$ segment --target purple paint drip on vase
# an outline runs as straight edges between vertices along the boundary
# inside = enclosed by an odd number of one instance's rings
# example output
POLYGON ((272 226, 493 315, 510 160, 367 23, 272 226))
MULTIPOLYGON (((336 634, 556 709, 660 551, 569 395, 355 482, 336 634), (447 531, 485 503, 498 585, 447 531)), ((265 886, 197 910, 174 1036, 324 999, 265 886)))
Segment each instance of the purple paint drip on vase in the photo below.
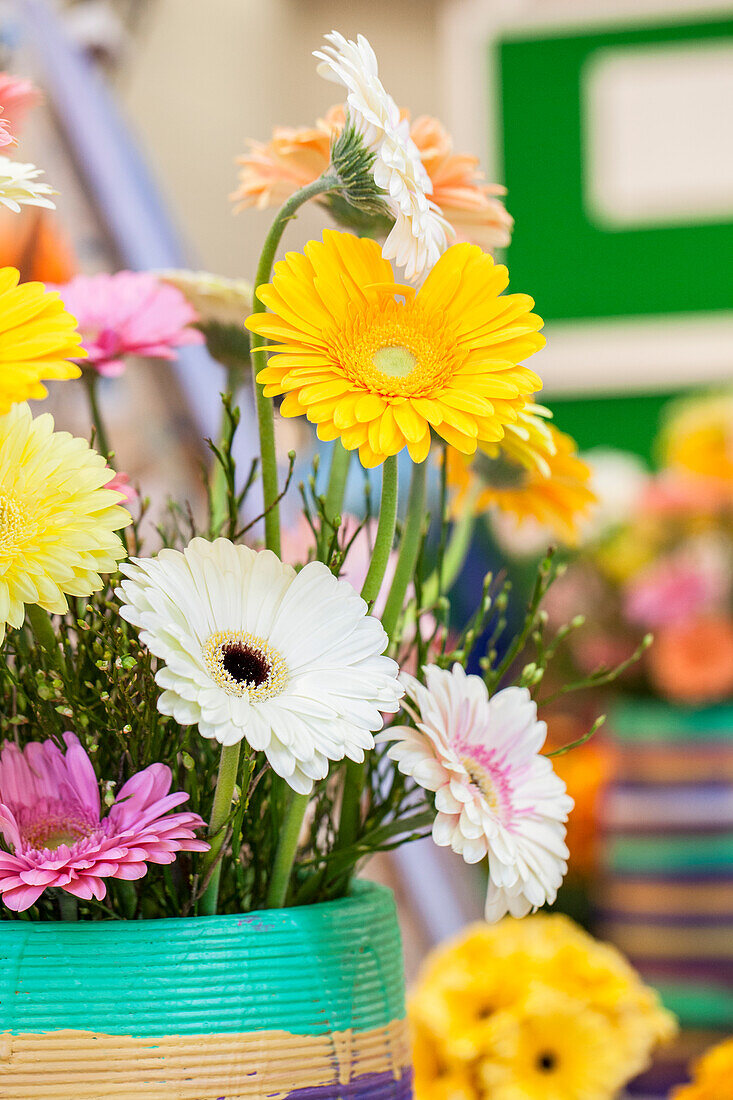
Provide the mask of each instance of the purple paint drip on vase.
POLYGON ((407 1068, 400 1079, 396 1080, 391 1072, 373 1073, 362 1075, 343 1085, 336 1086, 332 1083, 324 1085, 298 1088, 287 1094, 286 1100, 413 1100, 412 1071, 407 1068))

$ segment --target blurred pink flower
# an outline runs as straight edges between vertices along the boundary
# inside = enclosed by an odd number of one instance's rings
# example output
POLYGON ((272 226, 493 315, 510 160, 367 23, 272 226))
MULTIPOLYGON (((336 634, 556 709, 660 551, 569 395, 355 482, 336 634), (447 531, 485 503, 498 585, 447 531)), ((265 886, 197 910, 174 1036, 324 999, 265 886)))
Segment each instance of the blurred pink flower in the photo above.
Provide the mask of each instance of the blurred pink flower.
POLYGON ((726 579, 710 554, 703 558, 702 553, 694 553, 695 546, 691 544, 690 553, 684 550, 653 563, 628 584, 623 594, 624 612, 628 621, 649 628, 682 623, 698 616, 724 598, 726 579))
POLYGON ((113 478, 106 484, 105 488, 118 492, 122 495, 124 504, 131 504, 139 499, 139 493, 132 484, 129 475, 123 472, 116 472, 113 478))
POLYGON ((182 345, 202 343, 204 338, 198 330, 188 327, 197 320, 197 316, 180 291, 172 286, 158 281, 152 274, 123 271, 114 274, 100 274, 93 276, 78 276, 65 285, 55 287, 59 292, 68 311, 76 317, 88 357, 82 365, 106 376, 117 376, 124 371, 124 357, 130 355, 171 360, 174 356, 173 349, 182 345))
POLYGON ((730 490, 722 483, 718 483, 711 479, 678 472, 663 471, 648 481, 646 489, 640 497, 637 510, 640 515, 664 518, 673 518, 687 515, 716 514, 731 504, 730 490))
POLYGON ((39 103, 42 98, 40 91, 30 80, 18 77, 6 72, 0 72, 0 107, 2 107, 2 121, 8 123, 13 133, 16 137, 28 111, 39 103))
POLYGON ((684 562, 667 560, 655 563, 628 585, 624 597, 624 612, 628 621, 649 628, 685 621, 699 612, 708 600, 708 587, 705 577, 684 562))
POLYGON ((199 815, 191 812, 168 813, 189 797, 183 792, 170 793, 171 771, 159 762, 134 775, 121 789, 107 816, 102 819, 98 781, 88 756, 73 733, 64 734, 67 750, 65 755, 52 740, 28 744, 22 752, 13 742, 6 742, 0 754, 0 830, 12 851, 0 851, 0 893, 5 904, 12 910, 23 911, 32 906, 46 889, 56 887, 84 900, 102 900, 106 894, 105 878, 140 879, 147 873, 147 863, 166 864, 173 862, 180 851, 204 852, 210 845, 195 838, 194 830, 205 825, 199 815))

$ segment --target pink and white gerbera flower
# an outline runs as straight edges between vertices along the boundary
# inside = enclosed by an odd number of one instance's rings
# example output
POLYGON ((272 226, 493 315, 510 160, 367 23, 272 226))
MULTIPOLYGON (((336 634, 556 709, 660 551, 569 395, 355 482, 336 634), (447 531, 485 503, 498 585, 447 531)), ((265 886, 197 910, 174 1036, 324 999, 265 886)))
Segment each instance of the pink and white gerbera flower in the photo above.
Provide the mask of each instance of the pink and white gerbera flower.
POLYGON ((196 839, 194 831, 205 824, 199 815, 191 812, 169 813, 188 798, 185 792, 170 793, 171 775, 169 767, 156 762, 125 782, 108 814, 102 818, 98 781, 88 756, 73 733, 64 734, 67 750, 65 755, 52 740, 28 744, 22 751, 13 743, 6 743, 0 753, 0 830, 11 851, 0 851, 0 893, 5 904, 14 911, 28 910, 47 888, 57 887, 84 900, 105 898, 105 878, 138 879, 146 875, 148 863, 167 864, 173 862, 180 851, 204 852, 210 844, 196 839))
POLYGON ((122 271, 114 274, 103 273, 92 276, 78 276, 65 285, 56 287, 68 311, 76 317, 88 358, 84 360, 84 367, 93 369, 104 376, 117 376, 124 371, 125 357, 129 355, 170 360, 174 357, 174 348, 203 342, 203 334, 190 326, 197 320, 197 315, 178 288, 158 281, 151 273, 122 271))
POLYGON ((427 790, 435 792, 436 815, 432 837, 439 846, 449 846, 471 864, 489 856, 489 883, 486 904, 486 919, 493 922, 510 913, 517 918, 546 903, 553 903, 567 868, 566 821, 573 804, 561 779, 554 773, 550 759, 540 753, 546 737, 546 724, 537 719, 536 705, 526 688, 508 687, 490 697, 484 681, 455 664, 451 672, 432 665, 425 668, 427 687, 403 673, 401 678, 417 711, 414 715, 417 727, 392 727, 376 740, 394 740, 388 755, 398 763, 399 769, 427 790))

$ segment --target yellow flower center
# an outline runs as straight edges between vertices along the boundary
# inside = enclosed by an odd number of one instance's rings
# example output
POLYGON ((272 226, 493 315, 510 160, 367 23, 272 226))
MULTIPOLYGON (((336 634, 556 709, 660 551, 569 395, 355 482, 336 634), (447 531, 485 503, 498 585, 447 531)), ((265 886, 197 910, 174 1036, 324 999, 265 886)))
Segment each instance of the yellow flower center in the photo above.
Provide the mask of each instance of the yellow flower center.
POLYGON ((502 807, 502 803, 493 780, 488 771, 480 767, 475 760, 467 756, 460 755, 459 758, 465 769, 472 784, 476 786, 491 810, 498 813, 502 807))
POLYGON ((405 347, 385 346, 376 351, 373 356, 374 366, 383 374, 393 378, 407 378, 418 365, 415 356, 405 347))
POLYGON ((249 632, 237 631, 223 631, 211 635, 203 647, 204 662, 212 678, 227 694, 239 696, 248 695, 252 701, 263 700, 280 693, 288 681, 288 670, 284 659, 280 653, 263 639, 249 632))
POLYGON ((11 496, 0 494, 0 555, 6 555, 11 554, 17 550, 21 542, 30 535, 32 526, 17 500, 11 496))
POLYGON ((77 842, 93 835, 99 827, 99 822, 92 820, 89 813, 80 808, 56 802, 51 804, 46 803, 36 809, 32 809, 20 816, 28 819, 20 822, 20 831, 24 847, 41 851, 45 849, 55 852, 62 844, 71 847, 77 842))
POLYGON ((428 314, 415 301, 402 305, 392 300, 379 307, 375 306, 356 315, 348 328, 331 336, 329 340, 342 370, 348 379, 370 391, 389 397, 413 397, 426 396, 443 387, 455 374, 465 355, 459 348, 442 315, 428 314))

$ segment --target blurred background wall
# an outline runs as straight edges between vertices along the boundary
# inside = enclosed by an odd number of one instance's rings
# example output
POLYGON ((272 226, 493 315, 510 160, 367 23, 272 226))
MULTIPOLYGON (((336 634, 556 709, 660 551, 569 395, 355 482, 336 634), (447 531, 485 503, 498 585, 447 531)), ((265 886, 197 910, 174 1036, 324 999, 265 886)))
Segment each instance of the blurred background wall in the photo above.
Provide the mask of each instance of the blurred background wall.
MULTIPOLYGON (((338 89, 314 77, 312 50, 319 47, 322 34, 336 27, 349 38, 364 33, 377 51, 385 84, 399 103, 410 103, 413 112, 440 114, 444 104, 439 32, 441 0, 345 0, 151 0, 131 58, 120 73, 119 84, 123 102, 162 185, 204 268, 233 276, 251 275, 256 264, 258 245, 271 217, 251 211, 234 218, 227 197, 235 186, 235 157, 245 149, 247 137, 266 141, 274 125, 310 125, 338 99, 338 89)), ((319 231, 323 223, 317 211, 307 211, 291 241, 319 231)))

